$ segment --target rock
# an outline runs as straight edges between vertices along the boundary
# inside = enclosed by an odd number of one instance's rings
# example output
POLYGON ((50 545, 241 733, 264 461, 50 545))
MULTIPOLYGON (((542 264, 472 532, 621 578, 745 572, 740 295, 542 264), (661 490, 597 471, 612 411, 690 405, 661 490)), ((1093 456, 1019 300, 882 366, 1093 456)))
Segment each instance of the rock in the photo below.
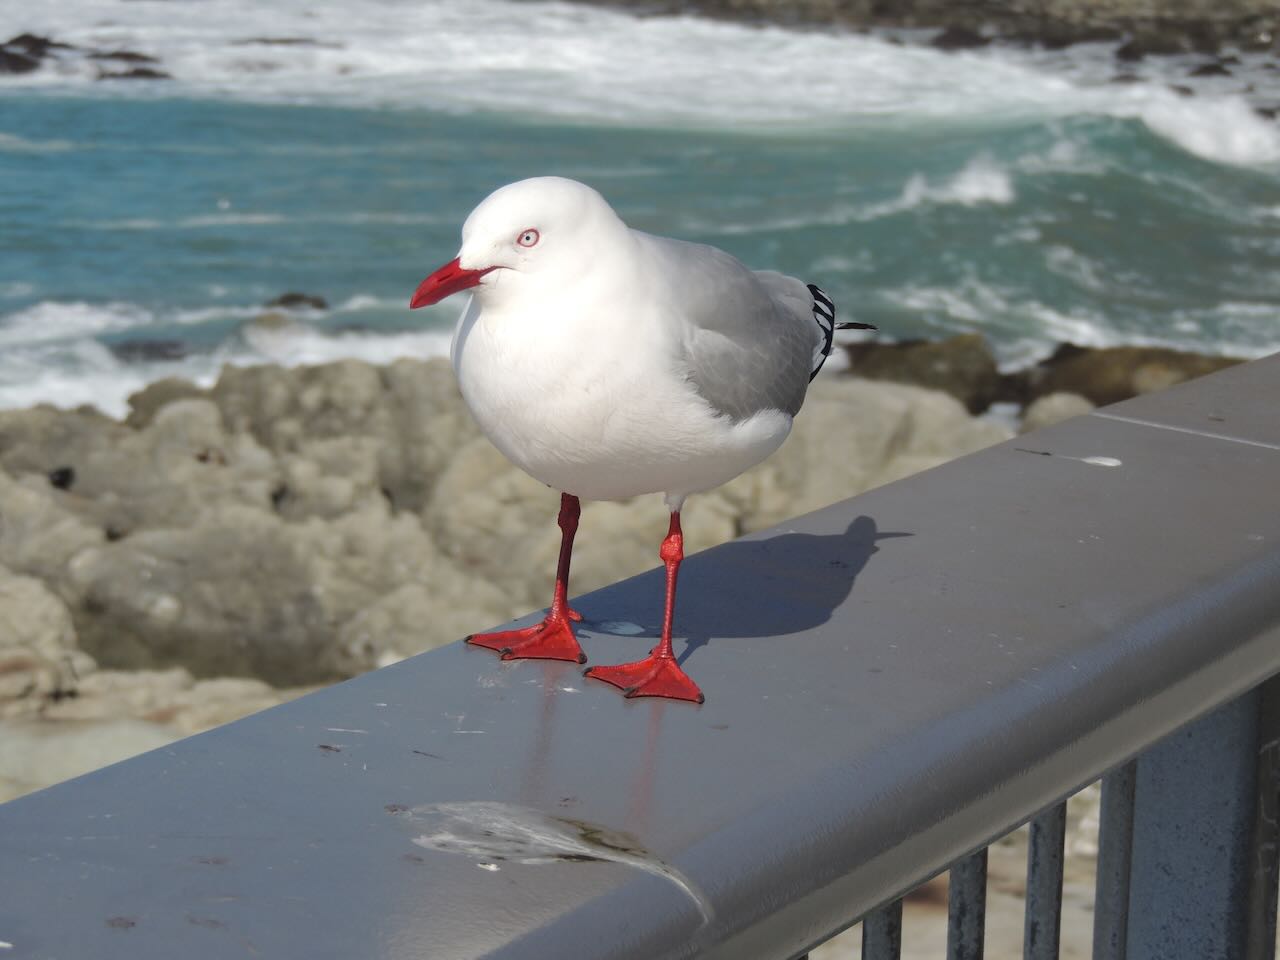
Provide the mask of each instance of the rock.
POLYGON ((1220 61, 1216 61, 1199 65, 1189 72, 1188 76, 1194 77, 1217 76, 1231 76, 1231 71, 1225 64, 1220 61))
POLYGON ((1188 52, 1194 45, 1177 29, 1153 29, 1151 30, 1138 32, 1125 43, 1116 49, 1115 54, 1116 58, 1123 61, 1133 62, 1151 55, 1170 55, 1188 52))
POLYGON ((984 339, 979 334, 961 334, 942 341, 915 340, 896 343, 864 342, 847 346, 852 372, 857 376, 867 379, 909 383, 945 391, 960 400, 971 413, 981 413, 996 399, 1000 390, 1000 377, 994 357, 984 339))
POLYGON ((25 54, 0 48, 0 74, 20 74, 32 72, 39 67, 39 59, 25 54))
POLYGON ((124 71, 98 71, 97 80, 134 79, 150 80, 155 79, 172 79, 171 75, 163 71, 146 67, 137 67, 124 71))
POLYGON ((1192 87, 1182 84, 1168 84, 1167 88, 1172 92, 1183 98, 1189 98, 1195 96, 1195 91, 1192 87))
POLYGON ((991 42, 990 38, 971 28, 957 25, 953 25, 945 28, 930 40, 930 44, 938 49, 947 50, 968 49, 985 46, 991 42))
POLYGON ((19 483, 0 471, 0 562, 15 572, 40 578, 60 592, 71 558, 86 548, 97 546, 106 541, 102 529, 65 508, 63 496, 48 486, 43 477, 32 476, 19 483))
POLYGON ((288 309, 307 308, 321 310, 328 309, 328 304, 324 297, 300 292, 287 292, 264 304, 267 308, 279 307, 288 309))
POLYGON ((50 50, 61 49, 75 49, 73 45, 57 42, 43 36, 26 33, 22 33, 11 38, 0 45, 9 50, 16 50, 38 59, 46 56, 50 50))
POLYGON ((88 54, 89 59, 110 60, 126 63, 154 64, 159 62, 158 58, 128 50, 116 50, 114 51, 94 51, 88 54))
POLYGON ((1240 363, 1241 359, 1184 352, 1166 348, 1129 346, 1102 348, 1085 348, 1070 344, 1061 344, 1054 354, 1029 373, 1031 393, 1034 398, 1058 392, 1075 393, 1100 406, 1159 389, 1240 363))
POLYGON ((74 610, 82 647, 106 667, 131 668, 181 664, 197 675, 251 675, 281 684, 317 682, 341 676, 318 655, 333 644, 334 625, 326 621, 324 600, 316 589, 310 559, 279 520, 261 510, 229 505, 207 511, 191 527, 142 530, 123 540, 80 551, 69 568, 69 582, 79 602, 74 610))
POLYGON ((130 410, 125 422, 129 427, 142 428, 150 424, 161 407, 179 400, 193 398, 204 398, 208 396, 208 391, 201 389, 189 381, 174 377, 168 377, 149 384, 141 390, 130 395, 128 399, 130 410))
POLYGON ((281 480, 276 461, 249 436, 229 433, 223 426, 220 411, 209 399, 197 397, 172 401, 157 409, 152 420, 141 430, 111 428, 117 440, 108 447, 86 445, 75 461, 75 497, 64 500, 66 505, 101 527, 122 536, 144 527, 178 527, 196 524, 204 512, 229 504, 243 504, 270 510, 272 492, 281 480))
POLYGON ((1024 433, 1088 413, 1096 406, 1084 397, 1073 393, 1060 392, 1044 395, 1028 406, 1023 415, 1018 433, 1024 433))
POLYGON ((67 696, 75 691, 78 679, 95 670, 93 660, 79 651, 71 615, 65 603, 36 578, 18 575, 0 565, 0 719, 39 713, 51 700, 67 696))

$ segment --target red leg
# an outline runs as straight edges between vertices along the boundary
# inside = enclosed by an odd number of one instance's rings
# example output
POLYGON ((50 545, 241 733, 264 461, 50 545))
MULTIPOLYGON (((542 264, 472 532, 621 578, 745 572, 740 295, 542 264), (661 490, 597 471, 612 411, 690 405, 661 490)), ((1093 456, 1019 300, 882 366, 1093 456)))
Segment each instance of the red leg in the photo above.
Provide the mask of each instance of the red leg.
POLYGON ((672 513, 669 531, 661 546, 660 555, 666 567, 666 595, 663 626, 660 642, 645 659, 621 665, 592 667, 585 671, 585 676, 597 679, 621 688, 627 698, 647 696, 686 700, 698 703, 704 702, 704 696, 698 687, 677 664, 672 647, 672 629, 678 569, 683 557, 683 540, 678 511, 672 513))
POLYGON ((498 651, 503 660, 530 658, 575 661, 581 664, 587 660, 572 631, 570 620, 581 620, 581 615, 569 608, 567 601, 568 579, 573 542, 580 514, 580 504, 577 496, 562 493, 558 524, 562 532, 562 538, 552 604, 548 613, 541 623, 530 627, 468 636, 466 643, 498 651))

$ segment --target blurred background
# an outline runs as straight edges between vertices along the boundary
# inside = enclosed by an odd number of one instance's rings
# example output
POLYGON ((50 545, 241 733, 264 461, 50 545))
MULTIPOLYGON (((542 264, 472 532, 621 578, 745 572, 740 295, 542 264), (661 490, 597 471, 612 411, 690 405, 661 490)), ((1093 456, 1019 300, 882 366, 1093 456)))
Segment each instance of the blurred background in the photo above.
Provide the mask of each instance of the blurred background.
POLYGON ((457 303, 410 315, 404 303, 421 276, 454 254, 463 216, 496 185, 549 172, 590 181, 638 228, 718 244, 744 259, 822 282, 847 314, 879 325, 891 339, 980 330, 1005 368, 1029 364, 1066 339, 1082 345, 1156 344, 1249 357, 1280 349, 1280 125, 1280 78, 1261 3, 1213 6, 1210 21, 1188 20, 1189 0, 1173 5, 1178 28, 1132 41, 1132 30, 1015 18, 993 44, 990 12, 1017 10, 1017 4, 968 5, 961 15, 932 3, 875 5, 905 20, 967 16, 972 27, 855 29, 861 5, 788 2, 718 5, 749 10, 751 24, 681 15, 643 16, 593 5, 495 0, 360 0, 320 5, 306 0, 75 0, 46 4, 0 0, 0 24, 11 32, 0 79, 0 406, 91 403, 118 416, 130 391, 167 374, 209 383, 222 364, 444 354, 457 303), (320 299, 297 301, 289 322, 255 323, 265 304, 289 290, 320 299), (772 26, 759 18, 802 19, 847 8, 840 23, 772 26))

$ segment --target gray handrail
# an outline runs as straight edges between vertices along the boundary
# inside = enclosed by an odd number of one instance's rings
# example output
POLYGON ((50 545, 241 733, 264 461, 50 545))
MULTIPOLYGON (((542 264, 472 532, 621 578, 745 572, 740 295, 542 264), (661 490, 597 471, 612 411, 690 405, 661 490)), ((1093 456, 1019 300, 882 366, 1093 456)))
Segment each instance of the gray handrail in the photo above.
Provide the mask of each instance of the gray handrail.
MULTIPOLYGON (((624 699, 567 663, 507 662, 457 643, 0 807, 0 938, 21 958, 321 957, 546 958, 791 957, 1280 669, 1280 355, 1039 431, 690 558, 682 571, 677 648, 708 697, 706 705, 624 699)), ((593 663, 615 663, 647 651, 661 610, 661 575, 651 572, 580 599, 582 643, 593 663)))

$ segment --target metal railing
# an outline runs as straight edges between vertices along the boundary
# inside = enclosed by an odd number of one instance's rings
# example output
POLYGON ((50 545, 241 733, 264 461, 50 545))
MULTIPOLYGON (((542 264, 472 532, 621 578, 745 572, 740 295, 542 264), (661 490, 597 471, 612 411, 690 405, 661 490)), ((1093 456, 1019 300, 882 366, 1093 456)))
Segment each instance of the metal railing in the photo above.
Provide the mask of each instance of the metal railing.
MULTIPOLYGON (((687 559, 682 572, 677 651, 708 697, 705 705, 624 699, 563 662, 500 662, 486 652, 453 644, 0 807, 0 944, 21 958, 387 957, 658 960, 798 957, 863 917, 867 957, 894 956, 902 925, 899 896, 950 866, 951 957, 981 956, 986 844, 1030 820, 1027 956, 1054 957, 1060 921, 1063 798, 1105 774, 1095 947, 1098 958, 1266 957, 1274 944, 1276 699, 1268 682, 1280 667, 1280 361, 1272 357, 1039 431, 687 559)), ((621 662, 647 651, 660 610, 660 571, 579 598, 580 638, 593 663, 621 662)))
MULTIPOLYGON (((1277 807, 1280 785, 1280 680, 1274 679, 1109 773, 1102 781, 1092 943, 1094 960, 1237 958, 1259 960, 1275 957, 1278 859, 1277 807), (1138 781, 1143 780, 1149 793, 1138 801, 1138 781), (1224 764, 1233 768, 1229 776, 1214 776, 1224 764), (1140 815, 1145 829, 1134 827, 1140 815)), ((1055 960, 1059 956, 1067 808, 1065 800, 1048 808, 1029 821, 1023 953, 1024 960, 1055 960)), ((988 867, 986 846, 950 865, 946 960, 982 960, 988 867)), ((898 899, 862 918, 862 960, 897 960, 901 956, 903 901, 898 899)))

